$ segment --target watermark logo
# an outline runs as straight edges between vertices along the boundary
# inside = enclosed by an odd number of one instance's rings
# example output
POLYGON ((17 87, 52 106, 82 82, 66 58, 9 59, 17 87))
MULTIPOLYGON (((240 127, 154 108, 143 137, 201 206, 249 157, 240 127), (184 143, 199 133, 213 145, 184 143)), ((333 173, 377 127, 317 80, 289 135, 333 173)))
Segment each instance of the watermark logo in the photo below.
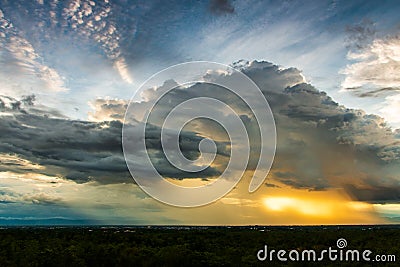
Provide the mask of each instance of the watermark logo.
POLYGON ((269 249, 266 244, 263 249, 260 249, 257 253, 257 259, 260 261, 272 261, 276 260, 284 262, 289 261, 303 261, 307 262, 314 261, 321 261, 325 260, 332 261, 354 261, 358 262, 362 261, 371 262, 396 262, 396 256, 391 254, 378 254, 374 255, 372 251, 367 249, 362 251, 355 249, 345 249, 347 246, 347 240, 343 238, 339 238, 336 243, 337 250, 335 247, 330 247, 326 249, 320 251, 316 251, 312 249, 299 251, 297 250, 289 250, 291 251, 283 250, 269 249))
POLYGON ((182 207, 193 207, 205 205, 222 197, 232 190, 252 164, 249 192, 253 192, 259 188, 270 170, 274 158, 276 143, 276 131, 273 115, 267 100, 258 86, 244 73, 230 66, 211 62, 189 62, 172 66, 154 75, 141 85, 130 101, 126 111, 122 135, 123 152, 129 170, 136 183, 150 196, 166 204, 182 207), (197 142, 199 154, 198 158, 188 158, 182 149, 184 127, 198 119, 205 119, 219 125, 229 138, 229 144, 197 134, 195 135, 203 140, 197 142), (230 156, 224 168, 210 184, 194 187, 189 187, 178 185, 167 180, 171 167, 182 177, 196 177, 196 173, 204 172, 218 165, 215 161, 222 146, 228 151, 224 155, 230 156), (162 150, 164 160, 168 162, 168 171, 163 171, 159 158, 151 158, 155 154, 159 155, 162 150), (137 108, 146 106, 144 113, 137 108), (144 115, 138 118, 140 111, 144 115))
POLYGON ((342 238, 340 238, 336 241, 338 242, 336 243, 338 248, 341 249, 347 247, 347 243, 346 239, 342 238))

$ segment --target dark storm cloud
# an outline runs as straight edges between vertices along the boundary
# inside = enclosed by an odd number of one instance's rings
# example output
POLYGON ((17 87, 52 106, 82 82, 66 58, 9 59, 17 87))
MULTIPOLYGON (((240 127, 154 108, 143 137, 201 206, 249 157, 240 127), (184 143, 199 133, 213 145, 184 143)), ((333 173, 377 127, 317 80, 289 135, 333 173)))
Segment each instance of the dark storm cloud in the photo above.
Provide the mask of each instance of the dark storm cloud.
MULTIPOLYGON (((2 117, 0 124, 2 131, 0 150, 3 153, 12 154, 44 167, 45 168, 35 171, 48 175, 61 175, 79 182, 84 182, 92 179, 96 180, 115 181, 129 181, 125 162, 122 156, 120 135, 122 124, 118 122, 94 123, 51 118, 29 114, 15 114, 11 116, 2 117)), ((4 171, 6 166, 1 165, 0 168, 4 171)), ((16 168, 13 172, 19 172, 16 168)), ((9 165, 6 170, 10 170, 9 165)))
POLYGON ((229 0, 210 0, 209 7, 210 11, 215 14, 218 15, 226 14, 230 14, 234 13, 235 10, 233 5, 232 4, 229 0))
MULTIPOLYGON (((205 170, 198 172, 187 172, 179 170, 170 163, 166 157, 162 146, 160 137, 161 135, 161 128, 154 125, 148 124, 146 128, 146 146, 148 149, 150 159, 156 170, 164 177, 179 179, 190 178, 201 178, 206 179, 210 177, 219 176, 223 171, 225 166, 217 168, 209 166, 205 170)), ((196 160, 200 155, 198 148, 199 144, 203 137, 194 132, 188 131, 183 131, 180 135, 179 143, 181 152, 188 160, 196 160)), ((229 155, 226 151, 226 145, 222 142, 216 142, 217 146, 217 159, 224 158, 224 163, 229 155)))
MULTIPOLYGON (((47 175, 59 175, 78 182, 86 182, 92 180, 105 183, 132 182, 122 152, 121 137, 122 125, 121 121, 94 122, 76 121, 28 113, 23 109, 23 105, 20 111, 12 108, 7 108, 8 115, 3 115, 0 124, 1 133, 0 142, 0 153, 16 156, 22 160, 7 161, 3 159, 0 163, 0 171, 8 171, 20 173, 31 172, 41 173, 47 175), (45 168, 36 168, 41 166, 45 168)), ((153 126, 148 132, 147 141, 150 156, 159 172, 171 178, 183 178, 194 177, 174 170, 163 154, 159 152, 161 146, 159 137, 160 129, 153 126)), ((184 142, 181 142, 182 151, 188 156, 196 159, 198 152, 197 146, 201 138, 190 132, 182 132, 184 142)), ((196 175, 196 177, 207 177, 217 175, 218 171, 211 167, 196 175)), ((26 103, 27 101, 19 101, 14 100, 11 103, 26 103)), ((34 104, 28 101, 28 107, 34 104)), ((141 165, 139 158, 137 164, 141 165)))
POLYGON ((80 182, 84 182, 93 179, 101 181, 129 181, 126 165, 122 155, 120 134, 122 125, 120 122, 114 121, 103 123, 98 123, 75 121, 52 117, 52 114, 43 114, 40 109, 34 107, 34 96, 26 96, 20 101, 10 98, 6 98, 10 104, 3 111, 9 115, 3 115, 0 124, 1 133, 0 152, 9 155, 14 155, 22 160, 16 161, 9 161, 1 160, 0 171, 9 171, 22 173, 31 171, 48 175, 60 175, 80 182), (14 109, 15 103, 19 103, 20 110, 14 109), (30 162, 27 167, 26 161, 30 162), (39 166, 44 168, 37 168, 39 166))

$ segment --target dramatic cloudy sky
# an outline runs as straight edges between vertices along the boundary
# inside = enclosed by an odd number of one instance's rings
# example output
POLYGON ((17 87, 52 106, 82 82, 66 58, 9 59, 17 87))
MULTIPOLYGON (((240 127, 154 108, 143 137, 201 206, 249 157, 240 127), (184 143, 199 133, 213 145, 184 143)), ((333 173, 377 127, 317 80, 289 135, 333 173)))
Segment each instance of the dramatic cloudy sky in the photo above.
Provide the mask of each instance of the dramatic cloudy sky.
MULTIPOLYGON (((216 0, 206 1, 135 1, 119 0, 89 1, 60 1, 56 0, 18 1, 0 0, 0 224, 36 222, 60 223, 155 224, 281 224, 387 223, 400 221, 400 68, 400 7, 397 1, 239 1, 216 0), (275 161, 264 185, 252 195, 247 190, 252 170, 251 163, 244 178, 232 192, 215 203, 199 208, 176 208, 159 203, 141 191, 130 176, 122 153, 121 134, 124 116, 129 100, 143 82, 155 73, 171 65, 194 60, 203 60, 231 64, 249 76, 259 87, 271 106, 275 119, 278 137, 275 161)), ((160 124, 154 123, 149 149, 158 171, 173 183, 191 186, 206 183, 221 174, 229 156, 225 133, 215 125, 200 120, 183 131, 181 147, 187 158, 197 158, 198 144, 205 132, 217 140, 218 156, 209 168, 197 174, 182 173, 166 162, 157 140, 160 124)), ((164 99, 161 110, 172 108, 189 97, 204 95, 226 100, 234 107, 241 108, 241 103, 206 85, 195 85, 179 89, 164 99)), ((148 108, 147 102, 162 93, 163 86, 174 81, 166 81, 144 92, 142 102, 135 104, 135 120, 139 121, 148 108)), ((211 73, 211 79, 230 79, 225 74, 211 73)), ((252 116, 241 116, 246 125, 252 125, 252 116)), ((140 168, 140 150, 135 163, 140 168)))

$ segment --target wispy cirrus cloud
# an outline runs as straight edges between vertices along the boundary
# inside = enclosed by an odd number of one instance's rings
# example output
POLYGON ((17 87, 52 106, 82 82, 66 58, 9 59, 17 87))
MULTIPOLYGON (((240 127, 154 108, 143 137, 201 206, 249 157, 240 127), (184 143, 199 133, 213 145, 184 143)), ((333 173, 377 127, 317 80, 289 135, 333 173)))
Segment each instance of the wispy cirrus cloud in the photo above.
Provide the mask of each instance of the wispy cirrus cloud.
MULTIPOLYGON (((32 44, 20 34, 18 29, 15 28, 11 21, 6 18, 2 10, 0 8, 0 45, 13 59, 6 62, 7 66, 11 70, 2 69, 3 74, 8 75, 17 70, 18 75, 22 75, 18 72, 21 72, 29 76, 33 79, 37 78, 42 82, 38 84, 42 89, 57 92, 62 91, 66 91, 67 89, 65 85, 64 78, 53 68, 43 63, 43 59, 36 51, 32 44)), ((3 54, 3 63, 7 56, 3 54)))
POLYGON ((71 28, 76 30, 81 35, 93 40, 99 44, 104 51, 107 57, 113 61, 114 67, 118 72, 123 80, 129 84, 133 84, 133 79, 121 50, 119 42, 122 38, 121 34, 119 31, 117 23, 113 18, 109 17, 111 12, 113 12, 112 4, 108 1, 106 1, 100 5, 100 4, 93 1, 79 0, 74 0, 69 3, 67 7, 63 8, 63 18, 65 22, 69 24, 71 28))

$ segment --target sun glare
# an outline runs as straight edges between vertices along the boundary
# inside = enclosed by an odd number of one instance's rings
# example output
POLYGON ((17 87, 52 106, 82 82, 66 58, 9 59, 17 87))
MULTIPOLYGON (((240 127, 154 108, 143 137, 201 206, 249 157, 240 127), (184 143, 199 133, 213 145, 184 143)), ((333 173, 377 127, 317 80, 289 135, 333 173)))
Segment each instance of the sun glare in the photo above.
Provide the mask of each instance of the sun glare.
POLYGON ((295 205, 295 201, 293 198, 287 197, 270 197, 264 199, 264 203, 267 208, 274 211, 281 211, 288 208, 292 207, 295 205))
POLYGON ((330 204, 326 203, 316 202, 315 200, 307 199, 302 199, 294 197, 268 197, 264 198, 263 202, 266 208, 272 211, 277 211, 275 212, 284 211, 291 211, 305 215, 316 216, 327 216, 331 215, 333 210, 330 204))

